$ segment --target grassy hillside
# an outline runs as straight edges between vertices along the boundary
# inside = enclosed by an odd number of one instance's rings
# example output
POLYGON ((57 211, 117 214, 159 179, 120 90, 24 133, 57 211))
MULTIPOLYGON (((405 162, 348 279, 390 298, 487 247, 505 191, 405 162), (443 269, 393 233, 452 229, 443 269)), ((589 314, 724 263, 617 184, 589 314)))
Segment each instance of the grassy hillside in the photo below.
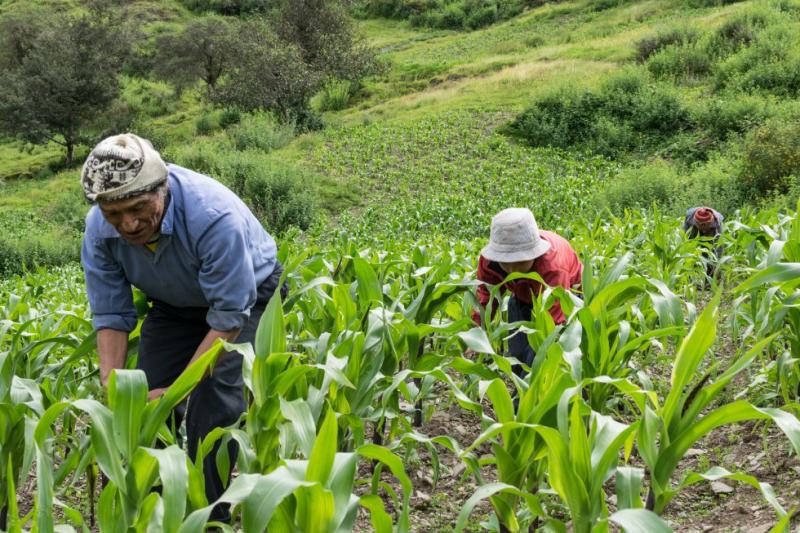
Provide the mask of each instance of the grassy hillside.
MULTIPOLYGON (((530 150, 521 141, 501 133, 503 127, 540 96, 566 87, 593 90, 615 72, 635 66, 636 42, 673 27, 690 26, 700 31, 713 31, 738 14, 774 4, 745 1, 722 7, 692 8, 682 0, 627 2, 598 11, 594 2, 584 0, 547 4, 481 30, 462 32, 413 28, 405 22, 379 19, 361 21, 361 28, 388 67, 385 74, 369 79, 344 110, 324 114, 328 126, 323 132, 303 135, 278 150, 240 149, 218 125, 220 114, 201 102, 199 92, 188 91, 176 97, 166 85, 127 77, 121 101, 138 115, 132 128, 153 140, 169 159, 220 176, 231 169, 231 160, 252 158, 256 165, 279 169, 288 166, 318 199, 321 215, 314 234, 323 235, 331 225, 324 220, 345 221, 344 227, 366 237, 382 237, 386 219, 372 214, 375 205, 398 211, 415 221, 408 230, 477 237, 488 213, 507 203, 531 204, 546 225, 566 230, 577 213, 591 217, 604 205, 594 200, 595 190, 622 170, 653 166, 649 172, 663 185, 665 164, 674 179, 712 180, 736 166, 738 154, 712 158, 713 164, 689 167, 680 161, 639 158, 604 163, 587 155, 574 156, 556 151, 530 150), (471 213, 470 195, 488 197, 483 213, 471 213), (461 205, 448 194, 454 182, 460 194, 461 205), (429 209, 415 203, 424 191, 429 209), (522 178, 524 187, 514 186, 522 178)), ((38 179, 15 182, 14 175, 49 178, 54 171, 65 185, 77 176, 75 170, 60 171, 55 148, 36 148, 18 153, 18 143, 0 143, 0 175, 6 183, 3 210, 17 233, 31 233, 23 221, 34 205, 26 191, 40 186, 38 179)), ((141 2, 126 3, 127 16, 143 19, 145 28, 153 34, 178 26, 193 16, 177 2, 141 2)), ((706 101, 710 91, 701 84, 676 84, 675 91, 689 107, 706 101)), ((70 210, 77 189, 71 186, 62 193, 50 196, 47 210, 70 210)), ((62 241, 63 232, 42 221, 38 239, 62 241)), ((709 194, 695 191, 682 202, 708 201, 709 194)), ((8 12, 23 3, 7 2, 1 7, 8 12)), ((643 206, 659 198, 634 198, 643 206)))

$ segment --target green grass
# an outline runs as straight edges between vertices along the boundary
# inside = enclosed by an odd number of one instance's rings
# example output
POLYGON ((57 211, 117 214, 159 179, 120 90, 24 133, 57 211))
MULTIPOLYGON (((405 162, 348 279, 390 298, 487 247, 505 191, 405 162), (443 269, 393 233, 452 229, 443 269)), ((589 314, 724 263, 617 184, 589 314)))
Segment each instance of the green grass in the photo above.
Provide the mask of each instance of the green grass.
POLYGON ((34 176, 52 164, 57 164, 64 158, 64 148, 54 143, 42 146, 31 145, 20 141, 0 142, 0 180, 4 180, 20 178, 28 178, 34 176))

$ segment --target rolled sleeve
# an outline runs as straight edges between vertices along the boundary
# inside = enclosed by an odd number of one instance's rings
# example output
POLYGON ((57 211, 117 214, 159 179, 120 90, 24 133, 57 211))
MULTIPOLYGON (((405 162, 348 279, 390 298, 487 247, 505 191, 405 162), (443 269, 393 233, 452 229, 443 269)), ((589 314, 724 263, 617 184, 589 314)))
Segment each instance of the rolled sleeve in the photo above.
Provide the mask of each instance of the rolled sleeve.
POLYGON ((137 316, 132 294, 131 286, 119 264, 115 261, 103 239, 95 238, 87 233, 84 237, 81 254, 90 308, 93 314, 93 326, 95 330, 112 329, 129 332, 135 328, 137 323, 137 316))
POLYGON ((227 213, 216 220, 204 233, 198 244, 198 254, 200 258, 199 281, 202 290, 209 304, 206 320, 211 328, 221 331, 229 331, 242 328, 248 319, 250 311, 256 300, 256 280, 248 240, 246 225, 235 213, 227 213))

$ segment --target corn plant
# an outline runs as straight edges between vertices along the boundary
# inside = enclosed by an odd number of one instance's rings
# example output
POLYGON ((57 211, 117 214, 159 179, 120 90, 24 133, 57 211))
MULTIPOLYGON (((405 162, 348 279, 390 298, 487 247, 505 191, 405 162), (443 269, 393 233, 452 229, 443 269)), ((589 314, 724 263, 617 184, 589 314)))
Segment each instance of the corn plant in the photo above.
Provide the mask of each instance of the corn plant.
POLYGON ((58 402, 43 413, 36 427, 37 461, 40 488, 37 498, 37 526, 40 531, 51 531, 53 527, 51 508, 53 501, 52 478, 48 467, 51 463, 52 426, 57 418, 67 409, 86 414, 91 421, 90 433, 92 450, 98 465, 109 481, 100 495, 98 507, 98 525, 102 531, 124 531, 130 527, 139 528, 156 527, 165 531, 177 531, 185 516, 187 493, 194 506, 206 505, 200 475, 191 476, 192 486, 187 489, 190 481, 184 452, 174 445, 162 450, 152 448, 159 436, 171 439, 166 423, 172 411, 212 367, 221 347, 218 343, 182 373, 160 398, 147 402, 148 387, 144 373, 138 370, 115 370, 110 377, 108 388, 108 407, 95 400, 85 399, 58 402), (163 498, 151 490, 159 480, 164 489, 163 498))
MULTIPOLYGON (((471 509, 480 498, 490 496, 502 531, 523 531, 532 518, 540 518, 553 530, 567 532, 567 526, 563 521, 547 515, 542 503, 539 484, 544 475, 533 477, 522 484, 520 474, 533 469, 545 474, 549 485, 570 511, 572 532, 607 531, 609 520, 615 521, 620 517, 609 517, 603 485, 615 473, 620 450, 624 448, 629 452, 638 425, 627 425, 588 409, 578 394, 582 387, 566 387, 573 384, 566 373, 562 373, 557 386, 548 390, 541 403, 534 403, 533 385, 520 403, 520 411, 515 419, 510 396, 501 380, 493 381, 486 390, 499 421, 488 427, 466 452, 499 435, 501 440, 492 444, 498 468, 498 483, 482 486, 467 503, 461 513, 456 529, 460 532, 464 527, 471 509), (520 515, 527 523, 519 520, 513 508, 515 498, 526 501, 527 512, 520 515), (537 418, 553 425, 536 423, 537 418)), ((647 530, 664 531, 669 529, 658 517, 648 511, 630 509, 624 516, 646 525, 647 530)), ((625 498, 632 499, 633 495, 623 494, 625 498)))
POLYGON ((0 352, 0 460, 2 464, 0 471, 0 529, 9 528, 8 516, 11 515, 11 528, 18 526, 15 487, 19 481, 20 473, 29 471, 32 461, 32 429, 43 412, 42 396, 37 386, 32 380, 20 378, 14 375, 14 358, 11 352, 0 352))
POLYGON ((800 421, 787 411, 773 408, 760 409, 743 400, 734 401, 711 408, 712 402, 719 401, 721 394, 734 377, 750 365, 759 352, 771 342, 772 338, 763 339, 747 352, 736 354, 727 369, 721 370, 715 365, 703 372, 700 366, 705 355, 715 341, 717 324, 718 296, 705 309, 682 343, 673 364, 669 392, 661 405, 649 394, 649 404, 645 406, 637 439, 638 449, 649 471, 651 484, 646 507, 660 514, 686 481, 673 488, 671 482, 675 469, 690 447, 714 429, 723 425, 748 420, 771 420, 785 433, 796 452, 800 452, 800 421))

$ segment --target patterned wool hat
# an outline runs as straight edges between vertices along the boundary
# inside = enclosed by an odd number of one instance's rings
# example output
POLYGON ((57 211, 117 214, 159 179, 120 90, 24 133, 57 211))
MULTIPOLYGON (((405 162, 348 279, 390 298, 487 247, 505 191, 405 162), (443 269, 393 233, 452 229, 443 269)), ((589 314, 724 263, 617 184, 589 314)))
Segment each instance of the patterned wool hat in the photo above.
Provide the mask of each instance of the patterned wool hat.
POLYGON ((514 262, 532 260, 537 258, 546 253, 550 248, 550 243, 541 238, 536 221, 531 211, 526 208, 510 208, 503 210, 493 217, 491 225, 489 244, 482 249, 481 254, 488 260, 498 262, 514 262))
POLYGON ((92 150, 84 164, 80 181, 86 197, 89 201, 113 201, 127 198, 153 190, 166 181, 168 170, 160 156, 149 141, 129 133, 109 137, 103 140, 92 150))

